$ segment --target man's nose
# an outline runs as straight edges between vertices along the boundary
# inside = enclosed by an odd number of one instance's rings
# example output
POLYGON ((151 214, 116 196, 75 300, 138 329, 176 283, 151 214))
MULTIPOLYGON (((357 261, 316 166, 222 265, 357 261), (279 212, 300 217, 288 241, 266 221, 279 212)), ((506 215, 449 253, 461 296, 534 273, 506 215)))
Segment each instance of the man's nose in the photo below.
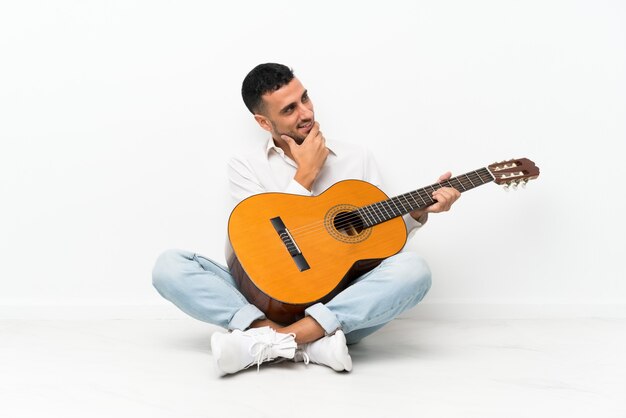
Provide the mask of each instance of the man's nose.
POLYGON ((313 116, 313 112, 310 108, 303 104, 300 104, 299 109, 299 115, 301 120, 311 119, 313 116))

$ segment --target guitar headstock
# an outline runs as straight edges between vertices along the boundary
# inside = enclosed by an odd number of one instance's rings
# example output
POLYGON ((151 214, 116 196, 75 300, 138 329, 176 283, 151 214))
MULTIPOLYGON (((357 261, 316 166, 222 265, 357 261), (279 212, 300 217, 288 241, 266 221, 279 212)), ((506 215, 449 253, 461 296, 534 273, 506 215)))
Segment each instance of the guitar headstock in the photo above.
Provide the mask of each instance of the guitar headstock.
POLYGON ((539 168, 531 160, 524 158, 520 158, 491 164, 487 167, 493 176, 495 184, 503 185, 507 191, 509 187, 515 188, 519 185, 524 186, 530 180, 537 178, 540 172, 539 168))

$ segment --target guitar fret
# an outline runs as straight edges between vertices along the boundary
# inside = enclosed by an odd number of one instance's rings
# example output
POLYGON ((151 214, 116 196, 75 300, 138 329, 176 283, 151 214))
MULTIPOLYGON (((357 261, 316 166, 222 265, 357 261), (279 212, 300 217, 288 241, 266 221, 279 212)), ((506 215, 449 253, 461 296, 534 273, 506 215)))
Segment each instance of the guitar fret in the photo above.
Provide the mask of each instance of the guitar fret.
POLYGON ((389 200, 387 200, 384 202, 388 210, 389 209, 391 212, 391 216, 388 217, 388 219, 392 219, 396 217, 396 213, 391 206, 391 201, 389 200))
POLYGON ((467 175, 468 179, 472 184, 473 187, 475 187, 481 184, 485 184, 482 181, 482 180, 478 174, 474 171, 475 172, 469 173, 467 175), (472 176, 475 179, 473 180, 472 181, 472 176))
POLYGON ((382 214, 378 206, 379 204, 379 202, 377 202, 371 205, 372 211, 377 219, 378 222, 384 221, 383 217, 382 219, 382 214))
MULTIPOLYGON (((407 198, 406 195, 408 194, 404 194, 400 196, 403 197, 409 207, 409 208, 413 208, 413 206, 407 198)), ((412 196, 410 195, 412 194, 408 193, 409 196, 412 196)), ((416 200, 414 199, 413 199, 414 201, 416 200)), ((403 206, 404 208, 404 203, 403 206)))
POLYGON ((415 203, 418 208, 427 206, 427 202, 425 200, 422 195, 422 191, 420 189, 416 191, 409 194, 415 203), (420 203, 421 200, 421 205, 420 203))
POLYGON ((374 205, 370 205, 372 212, 376 218, 378 223, 382 222, 382 218, 378 216, 379 214, 378 210, 376 207, 376 203, 372 204, 374 205))
POLYGON ((367 213, 371 211, 369 211, 369 207, 366 207, 364 212, 366 215, 370 225, 374 225, 376 222, 375 218, 370 214, 372 213, 367 213))
POLYGON ((495 180, 495 177, 485 168, 484 168, 481 170, 486 177, 485 183, 495 180))
POLYGON ((390 206, 392 210, 392 214, 394 218, 395 217, 399 216, 403 213, 403 209, 400 209, 397 204, 395 199, 393 198, 392 198, 388 200, 390 206))
POLYGON ((375 218, 377 223, 380 223, 382 219, 378 210, 376 207, 376 204, 372 204, 374 205, 370 205, 370 209, 372 213, 375 218))
POLYGON ((418 208, 419 206, 419 205, 413 196, 413 193, 406 193, 402 195, 406 201, 406 202, 408 206, 414 208, 412 207, 418 208), (407 196, 411 198, 412 199, 414 203, 411 203, 407 197, 407 196))
POLYGON ((427 206, 433 202, 430 201, 430 197, 427 191, 423 188, 414 191, 409 194, 415 202, 417 208, 422 208, 427 206), (421 205, 420 203, 416 198, 417 197, 421 201, 421 205))
POLYGON ((375 225, 381 221, 377 218, 376 213, 373 207, 373 204, 371 205, 366 206, 367 210, 374 222, 375 225))
POLYGON ((493 180, 493 178, 489 172, 484 168, 480 170, 481 179, 483 179, 483 182, 486 183, 493 180))
POLYGON ((366 213, 364 212, 363 208, 359 208, 361 209, 357 209, 356 211, 358 215, 363 221, 364 227, 366 227, 371 224, 366 213))
MULTIPOLYGON (((415 192, 422 202, 423 206, 427 206, 427 203, 421 194, 421 190, 420 192, 419 190, 415 192)), ((412 193, 408 194, 412 197, 418 207, 420 207, 421 206, 417 200, 415 198, 414 193, 412 193)))
POLYGON ((403 214, 407 212, 407 205, 409 209, 409 211, 412 210, 412 205, 408 201, 406 198, 406 193, 401 195, 396 196, 398 197, 394 197, 400 205, 401 206, 401 210, 403 214))
POLYGON ((479 185, 483 184, 482 181, 478 175, 474 172, 470 173, 472 174, 468 174, 468 176, 472 181, 475 186, 479 186, 479 185))
POLYGON ((372 205, 369 205, 364 208, 369 212, 371 217, 373 221, 372 225, 373 225, 379 222, 376 218, 375 216, 375 212, 373 210, 372 205))
POLYGON ((460 183, 462 184, 465 191, 471 189, 471 184, 467 184, 467 179, 459 177, 458 178, 460 183))
POLYGON ((385 210, 387 212, 388 218, 386 219, 391 219, 394 217, 395 217, 393 210, 390 205, 389 202, 389 200, 382 202, 382 205, 385 210), (392 211, 391 212, 391 216, 390 217, 389 211, 392 211), (388 211, 387 209, 389 209, 390 210, 388 211))
POLYGON ((363 208, 371 219, 375 222, 375 219, 372 213, 370 206, 366 206, 363 208))
POLYGON ((405 209, 401 202, 398 198, 395 197, 390 199, 391 203, 395 206, 394 215, 398 216, 402 214, 405 209), (399 208, 397 202, 395 201, 398 201, 402 207, 402 209, 399 208))
POLYGON ((462 182, 461 182, 456 178, 453 179, 451 179, 451 184, 452 182, 452 181, 456 181, 458 183, 459 187, 452 186, 456 189, 462 192, 468 190, 463 186, 462 182), (458 189, 460 188, 458 187, 462 188, 463 190, 458 189))
POLYGON ((380 211, 381 217, 384 221, 385 221, 392 218, 389 218, 388 216, 389 214, 387 213, 387 217, 385 217, 385 213, 382 211, 387 212, 385 208, 384 203, 385 203, 384 201, 376 203, 383 209, 380 211))

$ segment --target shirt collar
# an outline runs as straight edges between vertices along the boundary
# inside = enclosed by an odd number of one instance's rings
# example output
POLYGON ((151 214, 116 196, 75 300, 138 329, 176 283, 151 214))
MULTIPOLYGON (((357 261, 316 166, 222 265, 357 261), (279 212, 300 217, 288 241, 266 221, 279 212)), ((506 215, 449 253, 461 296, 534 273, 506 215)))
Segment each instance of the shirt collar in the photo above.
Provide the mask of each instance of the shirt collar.
MULTIPOLYGON (((280 155, 284 157, 285 157, 284 151, 279 147, 275 145, 272 137, 270 136, 267 141, 266 146, 266 155, 270 156, 269 155, 270 151, 274 150, 276 152, 280 155)), ((337 155, 334 149, 333 150, 332 142, 327 140, 326 141, 326 146, 332 154, 337 155)))

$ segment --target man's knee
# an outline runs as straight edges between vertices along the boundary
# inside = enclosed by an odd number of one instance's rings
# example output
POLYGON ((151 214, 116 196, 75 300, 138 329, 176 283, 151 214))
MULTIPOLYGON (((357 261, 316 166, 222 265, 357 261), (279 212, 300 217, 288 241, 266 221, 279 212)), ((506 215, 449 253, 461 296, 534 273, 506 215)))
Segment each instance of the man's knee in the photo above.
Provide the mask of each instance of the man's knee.
POLYGON ((184 251, 175 249, 171 249, 163 252, 157 259, 152 272, 152 282, 154 287, 163 295, 167 294, 173 283, 176 279, 177 274, 180 270, 181 263, 189 260, 189 254, 184 251))
POLYGON ((403 285, 407 294, 414 294, 418 301, 422 299, 430 289, 432 282, 432 277, 430 269, 423 257, 413 252, 405 252, 398 255, 401 258, 402 270, 401 274, 403 285))

